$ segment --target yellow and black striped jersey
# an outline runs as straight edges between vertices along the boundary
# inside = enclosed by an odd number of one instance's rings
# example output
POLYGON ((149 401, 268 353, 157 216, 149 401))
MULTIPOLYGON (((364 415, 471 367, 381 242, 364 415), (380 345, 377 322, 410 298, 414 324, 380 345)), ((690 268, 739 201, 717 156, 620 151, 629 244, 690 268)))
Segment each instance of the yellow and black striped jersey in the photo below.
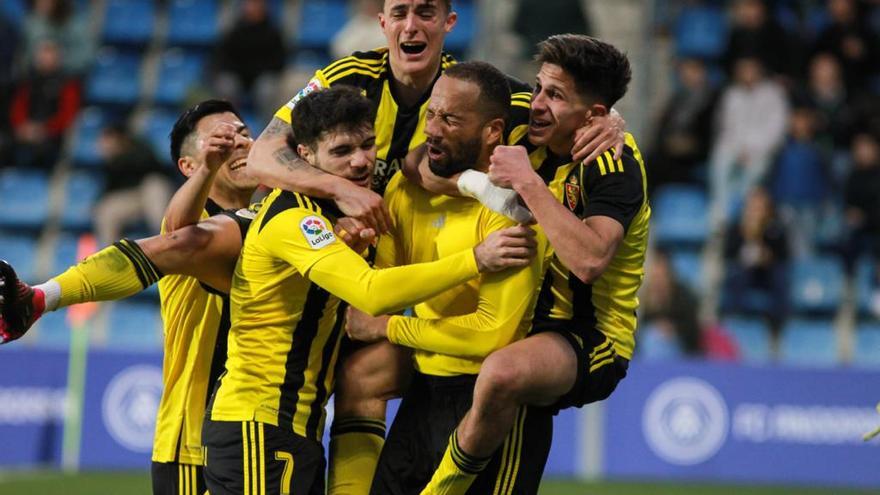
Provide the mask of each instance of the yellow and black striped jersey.
MULTIPOLYGON (((164 387, 157 415, 152 461, 160 462, 176 462, 199 465, 203 463, 202 455, 201 432, 205 409, 213 386, 222 371, 226 356, 226 339, 230 323, 228 297, 188 276, 168 275, 158 282, 164 331, 163 381, 164 387)), ((202 219, 221 212, 220 208, 209 198, 202 219)))
POLYGON ((233 277, 231 295, 231 321, 226 368, 207 414, 215 421, 258 421, 293 430, 298 435, 319 441, 323 434, 326 402, 333 388, 335 363, 338 357, 344 301, 373 314, 395 311, 416 303, 476 276, 478 272, 473 249, 463 250, 435 263, 374 270, 357 254, 335 237, 331 220, 332 204, 315 200, 299 194, 276 189, 265 199, 248 232, 233 277))
MULTIPOLYGON (((364 52, 356 52, 350 56, 340 59, 317 71, 306 87, 276 112, 275 117, 289 123, 292 109, 299 100, 311 92, 337 85, 347 85, 357 87, 376 105, 377 111, 374 128, 376 133, 377 159, 375 164, 372 189, 381 195, 392 175, 400 169, 408 152, 424 143, 425 114, 430 93, 430 88, 416 105, 406 107, 398 104, 394 94, 387 47, 364 52)), ((508 133, 521 135, 527 127, 529 105, 531 94, 529 86, 513 78, 509 78, 513 95, 513 102, 508 133)), ((441 59, 441 71, 456 62, 450 54, 443 53, 441 59)))
MULTIPOLYGON (((415 317, 393 316, 388 323, 388 338, 390 342, 414 348, 414 365, 421 373, 437 376, 452 376, 464 374, 477 374, 485 357, 493 351, 525 336, 531 324, 532 312, 549 253, 549 244, 541 229, 536 227, 537 254, 529 266, 488 274, 446 291, 414 307, 415 317)), ((397 174, 389 183, 385 198, 392 220, 392 232, 381 238, 377 250, 376 266, 390 266, 431 261, 482 242, 491 232, 514 225, 512 221, 490 210, 472 198, 454 197, 430 193, 407 180, 403 174, 397 174)))
POLYGON ((571 211, 581 219, 593 216, 607 216, 622 224, 625 234, 610 264, 600 277, 591 284, 585 284, 576 277, 555 256, 545 277, 535 314, 535 326, 564 324, 567 329, 577 334, 579 329, 597 328, 612 340, 618 354, 628 359, 632 356, 636 326, 637 293, 643 279, 649 222, 651 211, 647 194, 645 167, 641 154, 633 137, 626 133, 625 147, 621 160, 613 160, 613 151, 608 151, 589 164, 572 163, 570 157, 552 157, 544 146, 530 151, 530 159, 555 196, 571 211))

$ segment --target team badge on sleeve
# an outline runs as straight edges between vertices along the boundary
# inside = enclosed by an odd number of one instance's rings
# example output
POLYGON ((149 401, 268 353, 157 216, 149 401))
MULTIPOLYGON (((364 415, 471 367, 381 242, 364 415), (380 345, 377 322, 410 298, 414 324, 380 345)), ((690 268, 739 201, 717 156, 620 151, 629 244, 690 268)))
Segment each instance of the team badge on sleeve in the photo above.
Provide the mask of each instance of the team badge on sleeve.
POLYGON ((303 98, 309 94, 313 92, 318 90, 323 89, 323 86, 318 78, 312 78, 309 82, 300 92, 291 99, 287 106, 291 109, 303 98))
POLYGON ((565 185, 565 196, 567 204, 570 210, 574 210, 577 206, 580 195, 580 186, 576 175, 570 175, 565 185))
POLYGON ((301 220, 300 227, 305 237, 307 242, 312 249, 320 249, 334 242, 336 238, 334 233, 329 227, 324 220, 316 216, 309 216, 301 220))

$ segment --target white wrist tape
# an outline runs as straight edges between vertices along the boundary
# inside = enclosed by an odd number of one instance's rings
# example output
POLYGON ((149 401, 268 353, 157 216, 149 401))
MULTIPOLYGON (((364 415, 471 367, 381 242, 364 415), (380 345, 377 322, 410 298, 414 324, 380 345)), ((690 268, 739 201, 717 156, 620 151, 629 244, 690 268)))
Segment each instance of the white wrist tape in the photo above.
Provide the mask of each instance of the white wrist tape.
POLYGON ((519 223, 528 223, 532 221, 533 217, 530 211, 520 203, 519 195, 515 191, 493 185, 485 173, 473 170, 467 170, 461 173, 457 183, 459 191, 464 195, 478 200, 486 207, 519 223))

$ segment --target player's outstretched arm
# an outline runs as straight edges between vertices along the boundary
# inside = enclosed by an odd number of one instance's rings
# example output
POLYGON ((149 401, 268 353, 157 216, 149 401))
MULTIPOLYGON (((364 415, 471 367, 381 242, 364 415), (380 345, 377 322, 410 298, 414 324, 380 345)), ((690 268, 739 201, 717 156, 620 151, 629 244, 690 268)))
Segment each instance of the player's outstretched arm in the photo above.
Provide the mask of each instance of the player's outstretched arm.
POLYGON ((517 269, 485 274, 481 277, 477 308, 473 313, 451 317, 433 319, 401 316, 381 317, 371 317, 353 309, 349 310, 346 329, 352 339, 370 341, 388 338, 390 342, 415 349, 451 355, 481 359, 514 340, 518 331, 525 333, 529 322, 522 323, 533 306, 536 292, 542 278, 545 255, 548 246, 546 239, 536 242, 533 234, 525 238, 528 245, 522 247, 536 255, 528 265, 517 269))
POLYGON ((275 116, 252 146, 248 158, 248 165, 251 172, 266 186, 304 193, 309 196, 334 200, 342 212, 351 217, 356 217, 379 232, 387 232, 390 224, 390 218, 381 196, 372 191, 358 186, 343 178, 328 174, 310 165, 301 158, 288 143, 291 133, 290 124, 275 116))

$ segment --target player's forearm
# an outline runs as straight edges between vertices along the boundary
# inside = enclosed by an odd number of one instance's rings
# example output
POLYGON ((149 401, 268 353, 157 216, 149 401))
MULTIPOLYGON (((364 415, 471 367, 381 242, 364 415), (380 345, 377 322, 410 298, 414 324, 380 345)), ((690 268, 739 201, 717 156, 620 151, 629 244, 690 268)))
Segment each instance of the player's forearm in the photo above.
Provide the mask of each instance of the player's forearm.
POLYGON ((288 144, 288 137, 291 133, 289 124, 275 117, 251 147, 248 157, 248 165, 250 172, 266 186, 299 192, 314 197, 336 199, 339 190, 341 178, 323 172, 304 161, 288 144))
POLYGON ((587 284, 599 276, 607 265, 609 257, 603 241, 593 229, 586 225, 556 199, 543 183, 529 183, 516 188, 537 221, 544 230, 557 256, 567 268, 581 280, 587 284))
POLYGON ((451 355, 480 359, 515 340, 522 323, 534 306, 536 292, 541 282, 544 269, 544 249, 539 249, 540 253, 529 266, 497 273, 483 275, 480 282, 479 301, 475 312, 469 314, 440 318, 393 317, 389 320, 386 331, 388 340, 393 343, 421 350, 451 355))
MULTIPOLYGON (((516 332, 525 311, 517 311, 510 315, 494 315, 484 309, 474 313, 455 317, 432 319, 398 316, 392 316, 388 323, 387 332, 388 340, 393 343, 419 350, 476 359, 483 359, 496 350, 512 342, 516 336, 516 332)), ((522 309, 529 305, 530 299, 526 297, 521 300, 522 309)))
POLYGON ((196 170, 180 188, 175 192, 166 209, 164 226, 166 232, 171 232, 186 226, 198 223, 202 216, 217 170, 211 171, 205 165, 196 170))
POLYGON ((352 251, 351 257, 346 254, 344 259, 339 256, 328 257, 315 264, 309 271, 309 278, 329 292, 333 293, 358 309, 372 315, 392 313, 421 302, 477 276, 479 272, 473 250, 465 250, 433 262, 401 266, 380 270, 373 269, 352 251))

